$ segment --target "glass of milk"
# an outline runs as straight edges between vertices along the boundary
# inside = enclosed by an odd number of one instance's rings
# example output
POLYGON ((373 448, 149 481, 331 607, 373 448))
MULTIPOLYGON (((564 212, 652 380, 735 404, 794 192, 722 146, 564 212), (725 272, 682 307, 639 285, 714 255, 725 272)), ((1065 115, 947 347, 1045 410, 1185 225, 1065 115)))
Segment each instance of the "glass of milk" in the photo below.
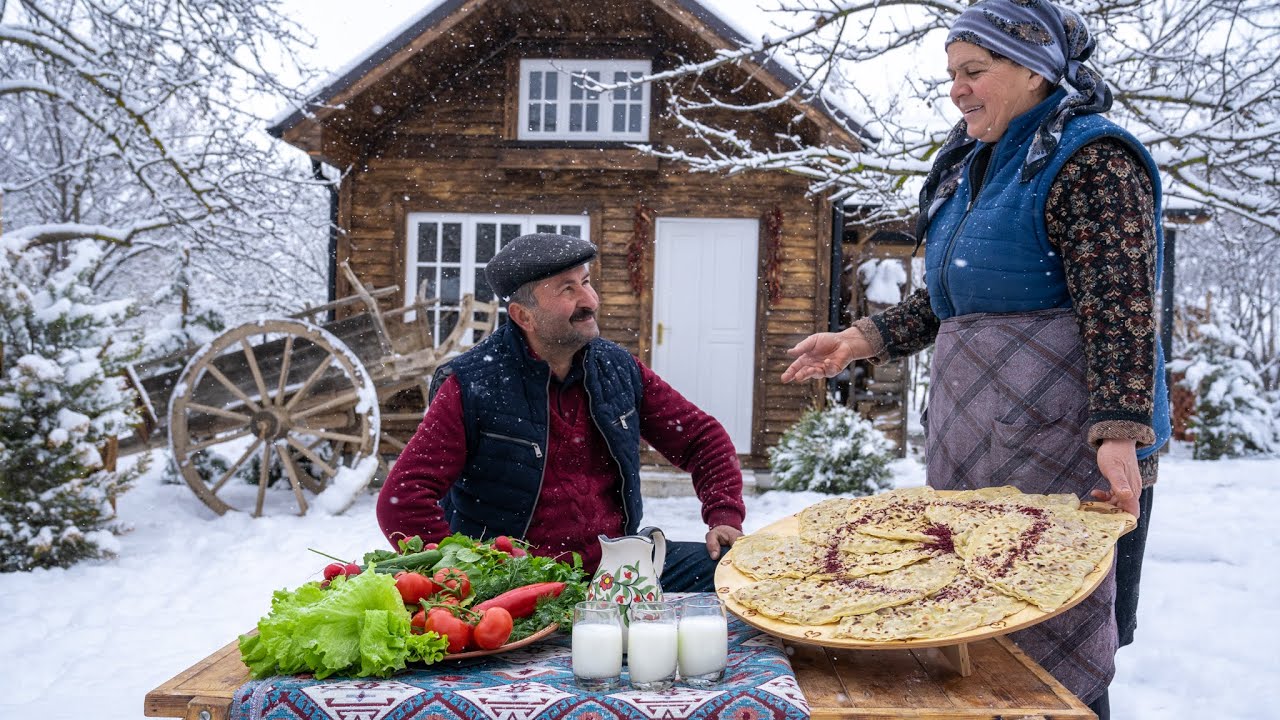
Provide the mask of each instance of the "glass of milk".
POLYGON ((623 624, 618 604, 606 601, 586 601, 575 604, 572 632, 572 670, 578 686, 589 691, 603 691, 613 689, 620 684, 623 653, 623 624))
POLYGON ((722 681, 726 669, 728 639, 727 622, 722 602, 714 595, 699 594, 683 599, 678 626, 678 657, 679 673, 684 683, 697 688, 708 688, 722 681))
POLYGON ((664 602, 636 602, 631 604, 629 613, 628 648, 627 660, 631 687, 643 691, 664 691, 673 685, 677 667, 677 615, 675 605, 664 602))

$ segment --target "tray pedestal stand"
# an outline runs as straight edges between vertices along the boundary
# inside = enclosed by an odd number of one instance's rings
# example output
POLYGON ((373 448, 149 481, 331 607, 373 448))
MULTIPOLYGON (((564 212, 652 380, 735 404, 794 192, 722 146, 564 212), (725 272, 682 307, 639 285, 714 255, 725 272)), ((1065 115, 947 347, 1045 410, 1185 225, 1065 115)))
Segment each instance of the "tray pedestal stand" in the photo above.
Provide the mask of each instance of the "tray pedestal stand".
POLYGON ((972 666, 967 642, 959 644, 943 646, 938 648, 941 653, 952 665, 961 677, 969 677, 972 673, 972 666))

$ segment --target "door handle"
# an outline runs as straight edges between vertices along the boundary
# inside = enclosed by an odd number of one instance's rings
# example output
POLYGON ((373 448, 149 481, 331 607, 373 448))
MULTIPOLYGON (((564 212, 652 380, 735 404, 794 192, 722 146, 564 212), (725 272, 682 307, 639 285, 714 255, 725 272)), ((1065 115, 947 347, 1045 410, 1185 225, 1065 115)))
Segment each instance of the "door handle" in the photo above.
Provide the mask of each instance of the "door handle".
POLYGON ((657 338, 656 345, 662 345, 664 341, 664 333, 665 327, 663 323, 659 322, 657 325, 657 338))

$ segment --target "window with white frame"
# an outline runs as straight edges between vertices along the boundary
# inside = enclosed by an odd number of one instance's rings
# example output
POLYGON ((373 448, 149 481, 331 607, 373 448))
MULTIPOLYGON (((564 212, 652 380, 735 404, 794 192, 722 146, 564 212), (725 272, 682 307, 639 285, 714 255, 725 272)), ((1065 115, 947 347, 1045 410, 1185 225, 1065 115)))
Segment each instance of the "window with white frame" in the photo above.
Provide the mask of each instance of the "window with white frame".
POLYGON ((646 60, 588 60, 522 59, 520 72, 519 140, 580 140, 647 141, 649 137, 649 83, 603 91, 593 90, 596 84, 613 85, 637 79, 650 73, 651 63, 646 60))
MULTIPOLYGON (((584 238, 589 238, 589 225, 587 216, 501 215, 481 215, 430 213, 410 213, 408 217, 406 264, 406 297, 416 297, 420 286, 424 287, 426 299, 440 298, 440 304, 428 310, 428 323, 438 344, 455 326, 462 296, 471 292, 478 301, 491 302, 495 296, 483 276, 484 267, 504 245, 520 235, 531 233, 555 233, 584 238)), ((505 319, 505 303, 502 314, 505 319)))

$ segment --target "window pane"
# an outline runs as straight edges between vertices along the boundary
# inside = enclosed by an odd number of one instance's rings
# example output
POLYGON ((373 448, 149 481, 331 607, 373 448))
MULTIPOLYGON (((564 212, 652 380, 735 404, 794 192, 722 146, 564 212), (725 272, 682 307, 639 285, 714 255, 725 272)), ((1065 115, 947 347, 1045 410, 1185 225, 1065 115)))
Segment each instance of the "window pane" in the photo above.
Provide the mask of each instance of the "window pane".
POLYGON ((462 223, 443 223, 443 231, 441 259, 442 262, 460 262, 462 249, 462 223))
POLYGON ((578 225, 561 225, 561 234, 572 237, 581 238, 582 227, 578 225))
POLYGON ((419 268, 417 276, 419 287, 425 287, 425 292, 424 297, 430 299, 437 296, 436 268, 419 268))
POLYGON ((553 224, 537 224, 536 227, 535 232, 540 233, 556 233, 556 226, 553 224))
POLYGON ((475 299, 480 302, 490 302, 493 298, 493 293, 488 285, 484 273, 479 271, 476 273, 475 286, 475 299))
POLYGON ((418 228, 418 262, 423 263, 436 262, 438 258, 437 251, 438 246, 437 239, 437 223, 419 223, 418 228))
POLYGON ((587 112, 586 121, 586 130, 589 132, 598 132, 599 128, 599 106, 596 104, 591 104, 586 107, 587 112))
POLYGON ((613 117, 612 124, 612 128, 614 132, 623 132, 626 127, 626 121, 627 105, 621 103, 613 105, 612 110, 613 117))
POLYGON ((570 100, 580 100, 583 96, 583 84, 580 77, 575 76, 572 80, 570 87, 570 100))
POLYGON ((558 83, 558 73, 553 71, 548 71, 544 73, 545 75, 545 81, 544 85, 545 89, 545 99, 552 101, 557 99, 558 83))
POLYGON ((458 303, 460 299, 460 279, 461 269, 457 267, 442 267, 441 272, 440 297, 444 303, 458 303))
POLYGON ((532 100, 540 99, 542 96, 542 72, 538 71, 534 71, 530 72, 529 91, 528 97, 532 100))
POLYGON ((570 112, 569 119, 569 132, 581 132, 583 128, 583 105, 580 103, 572 103, 569 108, 570 112))
MULTIPOLYGON (((598 85, 600 78, 600 72, 589 72, 585 74, 592 82, 592 86, 598 85)), ((598 100, 600 95, 600 91, 592 89, 587 91, 586 99, 594 101, 598 100)))
POLYGON ((501 245, 504 246, 511 240, 521 235, 522 233, 522 226, 518 224, 509 224, 505 223, 501 225, 501 245))
MULTIPOLYGON (((613 101, 621 101, 625 100, 627 93, 627 89, 623 88, 617 88, 612 93, 613 101)), ((614 84, 619 84, 627 81, 628 77, 627 73, 620 71, 614 72, 613 81, 614 84)))
POLYGON ((530 104, 528 108, 528 131, 533 132, 541 132, 541 110, 539 104, 530 104))
MULTIPOLYGON (((644 86, 638 84, 629 89, 631 99, 634 100, 639 101, 643 99, 644 86)), ((630 79, 637 79, 643 75, 639 72, 632 72, 630 75, 630 79)))
POLYGON ((441 309, 436 311, 437 317, 437 326, 436 337, 438 342, 442 341, 452 330, 457 323, 458 313, 456 309, 450 310, 441 309))
POLYGON ((476 225, 476 262, 482 264, 487 263, 494 255, 496 251, 497 225, 494 223, 480 223, 476 225))
POLYGON ((549 103, 544 106, 543 124, 545 132, 556 132, 556 105, 549 103))
POLYGON ((630 121, 628 127, 628 131, 634 133, 640 132, 641 128, 641 106, 638 104, 633 104, 629 106, 630 108, 630 121))

